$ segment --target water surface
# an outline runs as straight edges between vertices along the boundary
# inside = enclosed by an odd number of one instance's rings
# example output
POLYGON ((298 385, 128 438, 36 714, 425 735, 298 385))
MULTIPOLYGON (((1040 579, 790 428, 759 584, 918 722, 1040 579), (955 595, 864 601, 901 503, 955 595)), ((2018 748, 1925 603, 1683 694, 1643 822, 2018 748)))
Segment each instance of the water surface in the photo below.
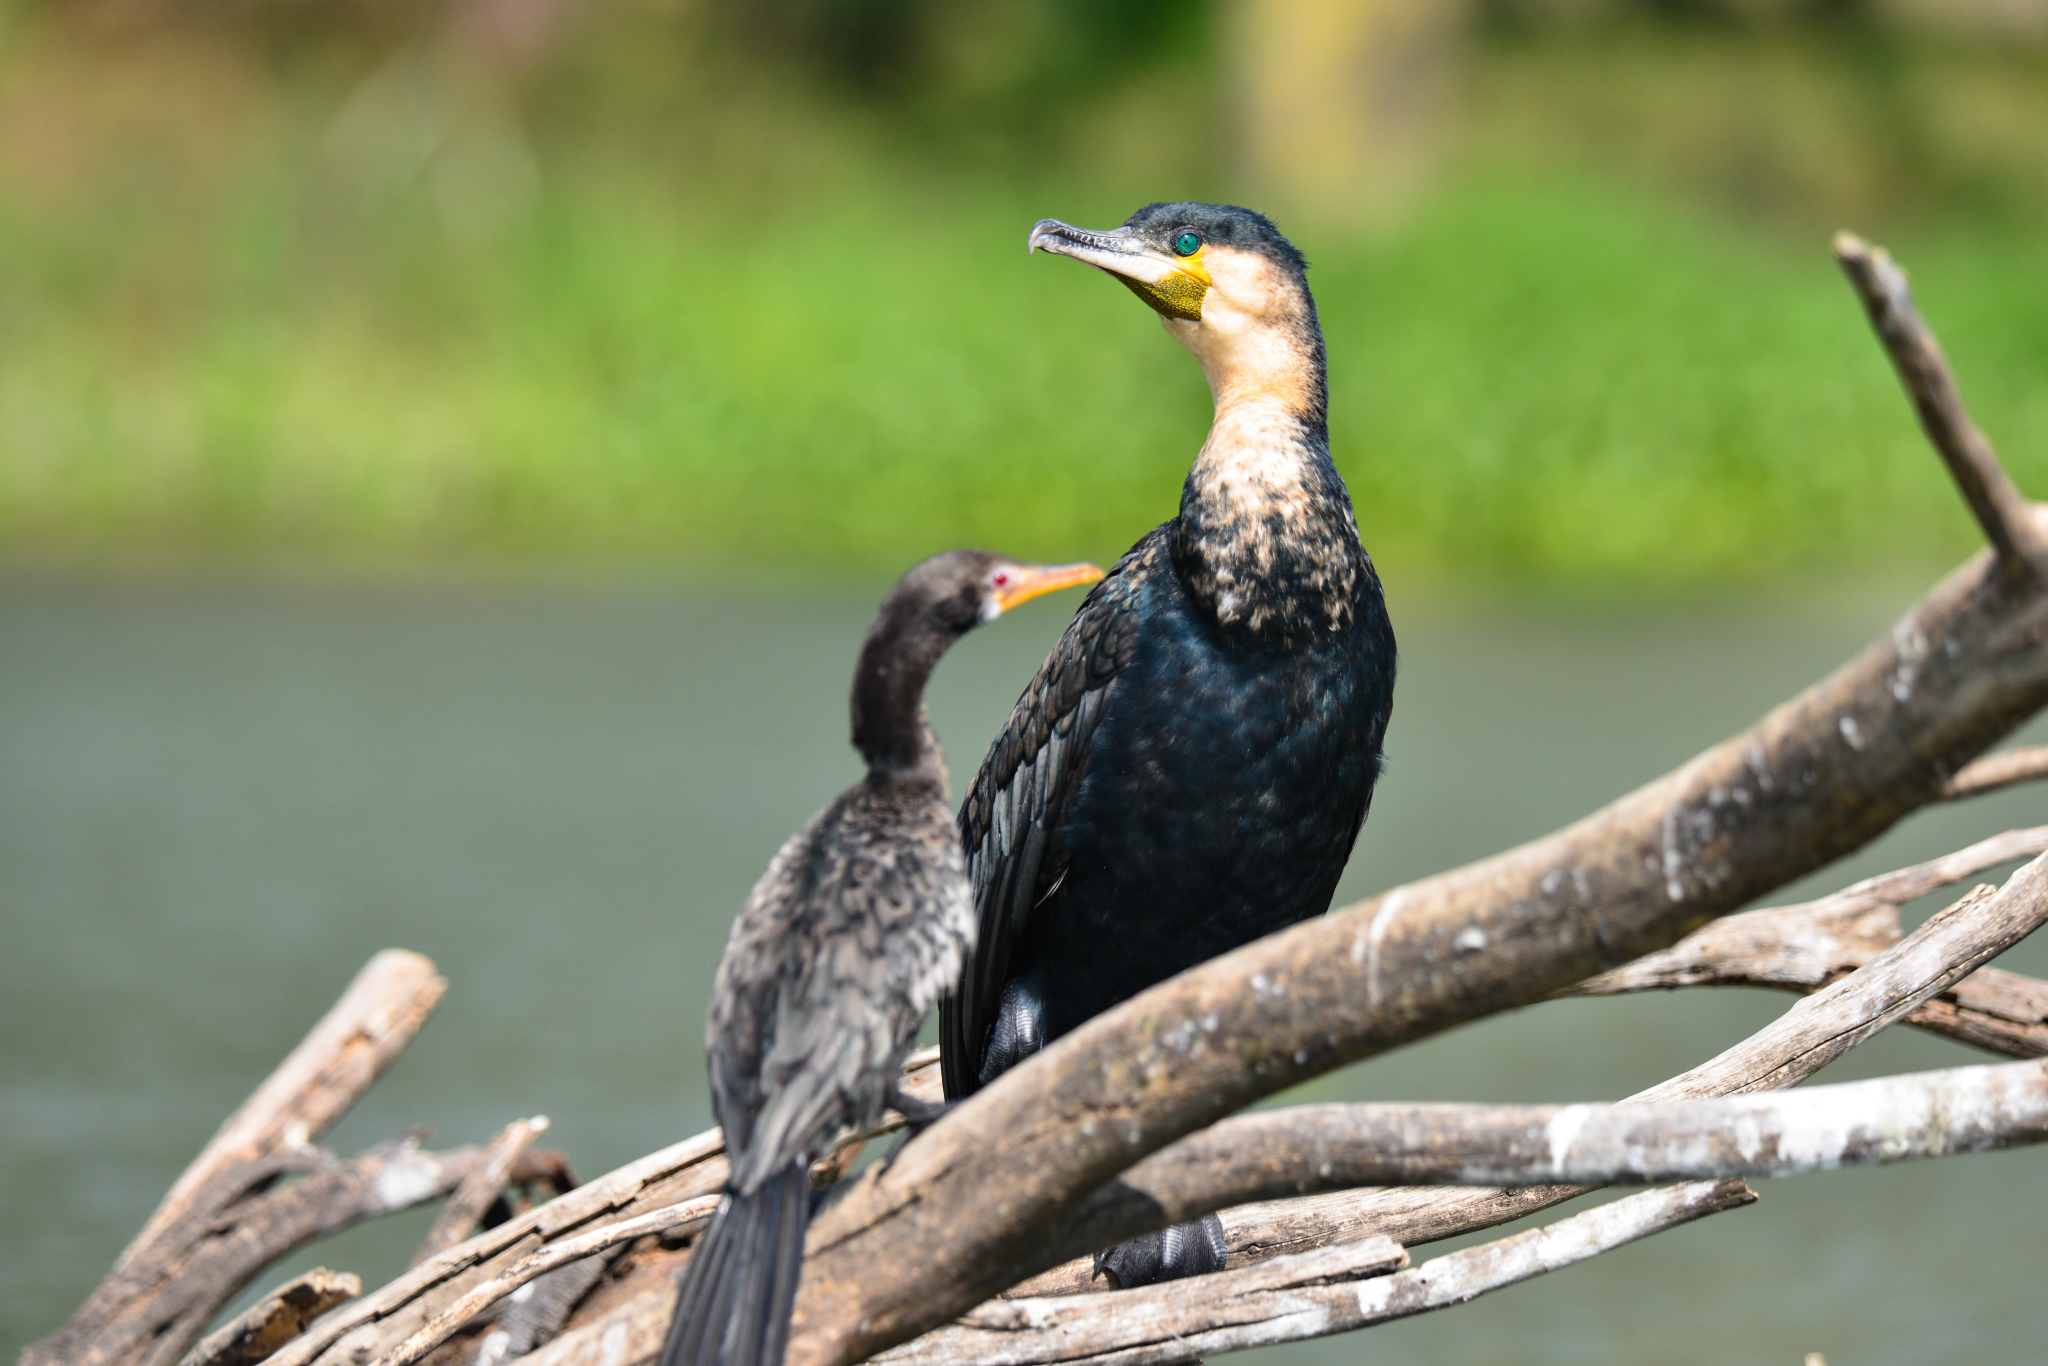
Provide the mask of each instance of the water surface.
MULTIPOLYGON (((431 955, 452 987, 421 1038, 329 1139, 347 1152, 423 1122, 446 1144, 481 1140, 515 1115, 549 1114, 551 1142, 591 1176, 710 1124, 700 1062, 704 998, 729 920, 775 846, 858 771, 845 740, 844 686, 874 592, 804 598, 645 587, 392 589, 14 585, 0 586, 0 1184, 0 1347, 47 1333, 77 1305, 192 1154, 381 946, 431 955)), ((1463 1308, 1279 1353, 1292 1366, 1361 1362, 1794 1363, 1817 1349, 1838 1366, 2034 1359, 2048 1327, 2036 1271, 2048 1152, 2026 1151, 1765 1183, 1761 1202, 1463 1308)), ((1884 625, 1899 603, 1849 609, 1697 610, 1599 618, 1554 612, 1398 616, 1404 650, 1388 771, 1340 897, 1359 896, 1538 836, 1683 760, 1829 669, 1884 625)), ((1616 1098, 1690 1066, 1770 1020, 1790 998, 1727 990, 1547 1005, 1477 1024, 1303 1088, 1313 1098, 1575 1101, 1616 1098)), ((963 642, 935 679, 932 711, 961 783, 1073 603, 1038 603, 963 642)), ((1810 891, 2048 817, 2039 788, 1919 815, 1810 891)), ((351 1231, 270 1274, 323 1263, 381 1281, 400 1268, 431 1217, 424 1211, 351 1231)), ((1982 1060, 1962 1047, 1901 1031, 1881 1037, 1827 1073, 1833 1079, 1982 1060)), ((2007 965, 2048 974, 2048 949, 2025 944, 2007 965)))

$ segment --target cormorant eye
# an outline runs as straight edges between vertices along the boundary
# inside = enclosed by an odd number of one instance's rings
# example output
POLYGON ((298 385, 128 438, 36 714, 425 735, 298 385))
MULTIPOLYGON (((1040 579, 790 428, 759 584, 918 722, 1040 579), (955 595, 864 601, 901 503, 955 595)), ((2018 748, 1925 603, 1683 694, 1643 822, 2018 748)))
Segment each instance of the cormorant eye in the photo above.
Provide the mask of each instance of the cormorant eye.
POLYGON ((1202 246, 1202 239, 1195 232, 1185 231, 1176 238, 1174 248, 1177 254, 1184 257, 1193 255, 1202 246))
POLYGON ((999 589, 1006 587, 1010 581, 1010 574, 1004 570, 997 570, 990 576, 990 583, 992 587, 999 589))

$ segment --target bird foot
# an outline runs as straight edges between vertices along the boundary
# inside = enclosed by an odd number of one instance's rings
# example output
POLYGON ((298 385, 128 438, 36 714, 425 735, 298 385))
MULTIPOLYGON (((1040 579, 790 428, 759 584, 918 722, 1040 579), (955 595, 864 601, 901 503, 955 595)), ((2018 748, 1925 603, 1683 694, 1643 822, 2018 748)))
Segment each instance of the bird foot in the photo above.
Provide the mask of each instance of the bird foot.
POLYGON ((905 1093, 899 1085, 892 1085, 887 1098, 888 1104, 903 1116, 910 1135, 917 1136, 952 1109, 958 1102, 920 1100, 905 1093))
POLYGON ((1220 1271, 1224 1267, 1227 1251, 1220 1219, 1213 1212, 1199 1220, 1177 1225, 1127 1241, 1095 1255, 1095 1274, 1109 1276, 1117 1289, 1125 1289, 1220 1271))

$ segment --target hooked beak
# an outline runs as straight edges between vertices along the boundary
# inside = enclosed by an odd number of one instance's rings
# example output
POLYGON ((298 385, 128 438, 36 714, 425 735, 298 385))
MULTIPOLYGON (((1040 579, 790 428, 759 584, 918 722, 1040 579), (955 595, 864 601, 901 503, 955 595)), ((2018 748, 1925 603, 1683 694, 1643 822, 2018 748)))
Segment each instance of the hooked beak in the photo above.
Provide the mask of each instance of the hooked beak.
POLYGON ((1200 321, 1202 299, 1213 282, 1204 265, 1201 251, 1183 259, 1130 232, 1128 226, 1104 233, 1080 229, 1054 219, 1042 219, 1032 227, 1027 249, 1067 255, 1112 274, 1163 316, 1190 321, 1200 321))
POLYGON ((1032 565, 1020 566, 1012 572, 1010 581, 996 596, 997 610, 1005 612, 1027 601, 1065 588, 1094 583, 1104 577, 1104 570, 1091 563, 1082 562, 1055 566, 1032 565))

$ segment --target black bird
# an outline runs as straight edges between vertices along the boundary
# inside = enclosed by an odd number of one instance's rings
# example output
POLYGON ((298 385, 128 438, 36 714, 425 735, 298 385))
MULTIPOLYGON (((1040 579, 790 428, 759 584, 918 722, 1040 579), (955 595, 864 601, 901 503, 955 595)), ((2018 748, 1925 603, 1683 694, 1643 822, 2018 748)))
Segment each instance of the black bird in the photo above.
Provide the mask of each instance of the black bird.
POLYGON ((869 771, 780 847, 735 922, 716 974, 707 1021, 708 1076, 731 1167, 726 1194, 686 1268, 661 1360, 664 1366, 780 1366, 812 1203, 807 1169, 845 1131, 874 1127, 889 1104, 927 1121, 942 1107, 900 1095, 899 1071, 930 1006, 960 970, 974 934, 973 909, 940 751, 922 705, 926 682, 945 649, 974 627, 1040 594, 1102 578, 1094 565, 1037 566, 974 550, 956 550, 927 559, 908 571, 885 598, 862 646, 851 695, 852 738, 869 771))
MULTIPOLYGON (((966 975, 940 1006, 944 1080, 948 1098, 961 1098, 1086 1020, 1176 972, 1326 910, 1370 805, 1392 701, 1396 648, 1382 592, 1328 445, 1324 346, 1302 256, 1263 216, 1243 208, 1176 202, 1145 207, 1114 232, 1088 232, 1048 218, 1033 226, 1028 245, 1077 258, 1114 276, 1158 312, 1166 329, 1200 359, 1215 399, 1214 424, 1184 484, 1178 516, 1144 536, 1091 592, 989 750, 959 817, 980 928, 966 975)), ((1123 1287, 1220 1268, 1224 1250, 1215 1216, 1113 1249, 1097 1260, 1123 1287)))

